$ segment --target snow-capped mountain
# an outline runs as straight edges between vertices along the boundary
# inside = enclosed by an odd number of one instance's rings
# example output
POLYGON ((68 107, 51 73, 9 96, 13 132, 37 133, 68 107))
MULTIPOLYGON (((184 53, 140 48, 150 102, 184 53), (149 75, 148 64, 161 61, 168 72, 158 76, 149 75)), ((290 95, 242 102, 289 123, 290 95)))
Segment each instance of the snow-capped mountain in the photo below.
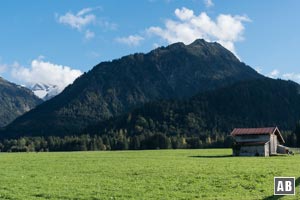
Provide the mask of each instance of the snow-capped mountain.
POLYGON ((35 95, 44 100, 48 100, 60 93, 61 91, 58 86, 54 85, 47 84, 41 83, 37 83, 33 85, 30 88, 33 92, 35 95))

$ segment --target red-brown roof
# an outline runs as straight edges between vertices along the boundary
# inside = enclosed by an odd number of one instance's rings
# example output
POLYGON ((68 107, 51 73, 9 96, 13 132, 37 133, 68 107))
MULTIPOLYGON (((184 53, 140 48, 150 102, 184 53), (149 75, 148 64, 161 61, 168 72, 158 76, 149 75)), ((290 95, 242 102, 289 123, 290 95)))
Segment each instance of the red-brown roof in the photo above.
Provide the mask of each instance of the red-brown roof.
POLYGON ((248 135, 265 134, 269 134, 273 133, 276 128, 277 127, 268 127, 264 128, 235 128, 231 133, 231 135, 235 136, 236 135, 248 135))
POLYGON ((278 136, 280 141, 284 143, 285 142, 278 128, 276 127, 265 127, 261 128, 235 128, 231 133, 232 136, 243 135, 269 135, 273 133, 277 135, 278 136))

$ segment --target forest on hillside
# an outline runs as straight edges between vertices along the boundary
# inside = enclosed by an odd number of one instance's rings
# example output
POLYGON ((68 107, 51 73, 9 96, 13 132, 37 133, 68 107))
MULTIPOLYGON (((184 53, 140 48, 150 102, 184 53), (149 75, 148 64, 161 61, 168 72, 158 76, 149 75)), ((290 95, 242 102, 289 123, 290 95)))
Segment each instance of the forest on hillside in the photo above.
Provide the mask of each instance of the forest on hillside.
POLYGON ((90 126, 82 130, 81 133, 64 135, 57 133, 50 135, 19 135, 16 137, 3 137, 0 141, 0 151, 69 151, 92 150, 125 150, 130 149, 134 150, 143 149, 213 148, 222 147, 230 147, 232 143, 232 139, 229 135, 233 128, 250 127, 265 127, 278 126, 282 133, 287 146, 297 147, 300 146, 300 130, 299 126, 300 112, 300 104, 299 85, 293 82, 269 79, 264 79, 237 83, 231 86, 207 92, 201 93, 191 98, 183 100, 163 100, 147 103, 136 109, 123 115, 117 116, 90 126))
MULTIPOLYGON (((206 134, 190 136, 184 135, 167 136, 162 133, 146 133, 134 136, 129 136, 126 131, 120 130, 117 134, 100 136, 96 135, 88 135, 57 137, 58 136, 40 137, 23 137, 16 139, 5 139, 0 142, 0 152, 21 152, 62 151, 95 151, 118 150, 134 150, 157 149, 188 149, 211 148, 232 148, 232 139, 230 135, 221 134, 217 133, 204 135, 206 134)), ((283 131, 282 134, 286 142, 285 146, 294 147, 300 147, 300 121, 294 131, 283 131)))
MULTIPOLYGON (((134 150, 157 149, 187 149, 210 148, 231 148, 233 143, 232 137, 230 136, 230 132, 221 132, 217 129, 209 131, 202 131, 197 120, 193 116, 189 116, 187 131, 185 134, 181 132, 173 126, 169 126, 166 124, 160 127, 155 125, 152 121, 147 121, 144 117, 139 117, 134 127, 138 133, 130 134, 127 129, 110 130, 101 134, 86 134, 60 137, 58 136, 24 137, 13 139, 4 139, 0 140, 0 152, 25 152, 56 151, 89 151, 122 150, 134 150)), ((300 120, 292 131, 281 131, 281 132, 286 143, 283 145, 290 147, 300 147, 300 120)))

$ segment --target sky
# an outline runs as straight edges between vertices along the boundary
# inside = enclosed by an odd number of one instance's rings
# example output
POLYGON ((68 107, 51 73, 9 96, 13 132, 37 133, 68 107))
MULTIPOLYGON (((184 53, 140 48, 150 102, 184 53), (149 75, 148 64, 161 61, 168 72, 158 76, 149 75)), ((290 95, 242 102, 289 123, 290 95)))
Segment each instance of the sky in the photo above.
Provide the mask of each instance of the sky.
POLYGON ((91 0, 29 0, 25 1, 9 0, 0 0, 0 76, 12 82, 28 86, 38 83, 57 85, 62 89, 83 73, 91 70, 94 66, 103 61, 109 61, 130 54, 138 52, 146 53, 155 48, 177 42, 188 44, 199 38, 212 42, 218 42, 231 51, 243 62, 269 77, 294 80, 300 84, 300 11, 300 0, 246 0, 242 1, 238 0, 132 0, 128 1, 106 0, 99 1, 91 0))

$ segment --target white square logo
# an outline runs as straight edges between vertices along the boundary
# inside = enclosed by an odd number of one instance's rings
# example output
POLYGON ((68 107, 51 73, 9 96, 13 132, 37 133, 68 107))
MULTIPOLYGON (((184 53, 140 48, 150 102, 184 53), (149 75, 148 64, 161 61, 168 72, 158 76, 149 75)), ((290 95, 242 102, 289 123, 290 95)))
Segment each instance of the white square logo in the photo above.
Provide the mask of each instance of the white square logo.
POLYGON ((274 177, 274 195, 295 195, 295 177, 274 177))

